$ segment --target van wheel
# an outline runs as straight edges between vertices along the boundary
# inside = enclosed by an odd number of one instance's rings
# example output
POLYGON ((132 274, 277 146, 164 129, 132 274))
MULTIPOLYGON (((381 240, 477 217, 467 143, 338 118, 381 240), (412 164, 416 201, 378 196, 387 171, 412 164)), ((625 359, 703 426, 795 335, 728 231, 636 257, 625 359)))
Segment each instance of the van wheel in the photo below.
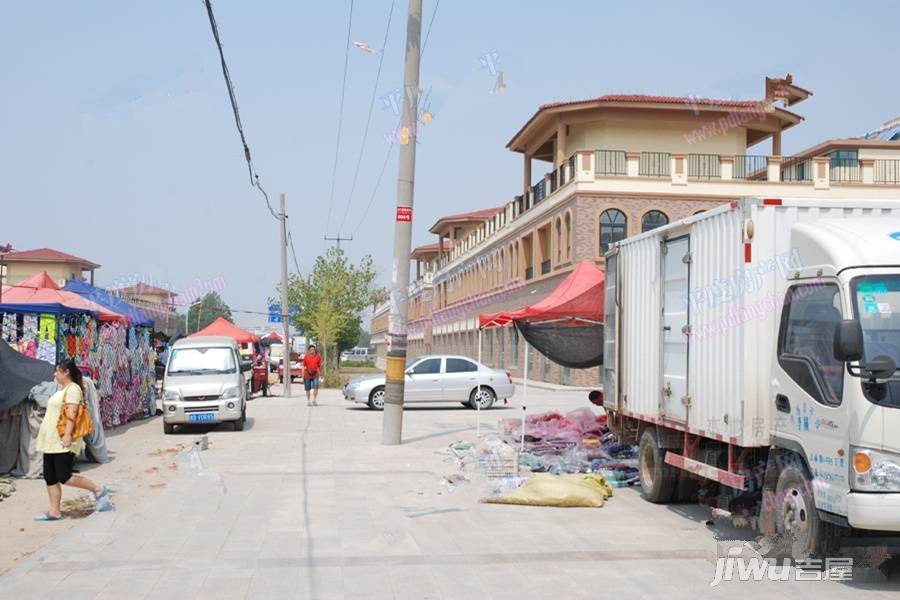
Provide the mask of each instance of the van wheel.
POLYGON ((165 423, 163 424, 164 430, 164 434, 174 434, 175 430, 175 425, 173 424, 165 423))
POLYGON ((642 496, 647 500, 654 503, 666 503, 672 500, 678 481, 678 471, 664 462, 665 454, 665 449, 661 449, 658 444, 655 430, 647 429, 641 437, 639 448, 639 468, 642 496))
POLYGON ((775 493, 775 525, 781 547, 786 550, 790 548, 790 555, 795 559, 800 559, 827 554, 833 546, 833 542, 836 538, 834 529, 832 525, 820 519, 816 508, 812 480, 800 464, 790 464, 782 468, 777 481, 775 493))
POLYGON ((496 394, 492 389, 486 386, 481 386, 480 393, 478 388, 473 389, 470 395, 469 406, 473 409, 477 410, 478 409, 485 410, 490 409, 496 400, 496 394))
POLYGON ((385 401, 385 386, 378 386, 372 390, 369 397, 368 404, 369 407, 375 410, 383 410, 385 401))
POLYGON ((246 406, 242 411, 241 415, 239 419, 233 422, 234 431, 244 431, 244 426, 246 419, 246 406))

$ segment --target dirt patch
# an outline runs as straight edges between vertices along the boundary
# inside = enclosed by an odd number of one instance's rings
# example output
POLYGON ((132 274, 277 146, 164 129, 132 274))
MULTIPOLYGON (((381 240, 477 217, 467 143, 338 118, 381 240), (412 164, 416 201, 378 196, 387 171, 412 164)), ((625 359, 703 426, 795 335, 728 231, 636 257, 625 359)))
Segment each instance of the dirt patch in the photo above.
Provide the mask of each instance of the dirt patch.
MULTIPOLYGON (((163 434, 161 422, 156 418, 130 424, 124 431, 116 430, 106 438, 112 461, 107 464, 78 463, 76 467, 80 473, 99 484, 106 483, 112 488, 111 499, 118 512, 128 511, 151 495, 159 492, 176 473, 177 468, 173 460, 174 456, 184 448, 183 444, 172 444, 171 438, 163 434)), ((94 501, 90 496, 83 498, 85 491, 64 486, 62 510, 67 519, 57 522, 34 522, 33 517, 48 511, 48 501, 44 480, 15 479, 15 492, 0 503, 0 540, 14 540, 14 543, 0 543, 0 576, 12 568, 16 562, 32 554, 94 512, 94 501)))

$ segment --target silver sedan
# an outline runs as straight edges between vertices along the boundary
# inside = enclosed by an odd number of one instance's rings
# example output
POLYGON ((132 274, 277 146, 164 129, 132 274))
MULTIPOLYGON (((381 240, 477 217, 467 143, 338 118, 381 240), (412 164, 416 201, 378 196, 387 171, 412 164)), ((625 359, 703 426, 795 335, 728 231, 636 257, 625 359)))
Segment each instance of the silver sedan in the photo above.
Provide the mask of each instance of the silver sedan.
MULTIPOLYGON (((411 360, 406 371, 404 403, 459 402, 472 408, 488 409, 498 400, 513 397, 514 388, 510 372, 489 367, 462 356, 423 356, 411 360), (479 371, 481 387, 479 391, 479 371)), ((385 390, 385 374, 358 377, 350 380, 343 388, 343 396, 349 401, 366 404, 373 409, 382 410, 384 406, 385 390)))

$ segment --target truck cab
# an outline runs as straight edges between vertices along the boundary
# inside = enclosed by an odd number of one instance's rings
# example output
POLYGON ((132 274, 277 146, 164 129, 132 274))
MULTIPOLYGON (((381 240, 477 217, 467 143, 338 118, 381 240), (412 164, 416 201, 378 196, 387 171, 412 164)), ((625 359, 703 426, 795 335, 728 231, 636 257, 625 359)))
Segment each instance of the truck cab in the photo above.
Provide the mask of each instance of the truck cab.
MULTIPOLYGON (((897 369, 900 358, 900 229, 897 220, 849 217, 794 224, 791 230, 791 245, 798 254, 800 266, 790 277, 781 313, 772 373, 772 394, 775 400, 773 445, 801 454, 807 465, 815 506, 796 505, 793 526, 800 532, 804 529, 803 510, 817 509, 824 520, 853 528, 900 532, 900 380, 897 369)), ((781 489, 781 497, 793 491, 781 489)))

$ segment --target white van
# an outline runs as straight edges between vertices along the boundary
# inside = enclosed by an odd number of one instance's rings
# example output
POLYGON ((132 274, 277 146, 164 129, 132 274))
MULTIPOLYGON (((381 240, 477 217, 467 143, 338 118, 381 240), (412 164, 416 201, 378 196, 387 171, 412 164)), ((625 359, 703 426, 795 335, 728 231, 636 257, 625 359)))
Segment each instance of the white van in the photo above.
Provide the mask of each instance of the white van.
POLYGON ((183 338, 174 344, 167 364, 163 386, 163 409, 164 433, 173 434, 176 425, 184 425, 232 422, 236 431, 243 430, 246 419, 247 388, 245 374, 253 368, 250 362, 242 360, 239 347, 233 338, 213 336, 183 338))

